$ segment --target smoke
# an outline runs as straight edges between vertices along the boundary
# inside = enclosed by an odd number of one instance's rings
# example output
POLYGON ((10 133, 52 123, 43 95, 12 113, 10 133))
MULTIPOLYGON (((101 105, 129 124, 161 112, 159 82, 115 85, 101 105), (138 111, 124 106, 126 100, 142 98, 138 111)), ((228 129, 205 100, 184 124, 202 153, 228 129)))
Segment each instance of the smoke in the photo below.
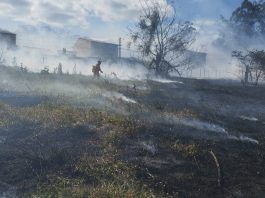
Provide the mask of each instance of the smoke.
POLYGON ((122 80, 142 80, 146 79, 149 73, 150 73, 143 65, 139 64, 130 64, 123 61, 119 62, 121 63, 117 63, 103 62, 101 67, 103 71, 106 75, 106 77, 116 77, 122 80))
POLYGON ((238 141, 247 142, 255 144, 259 144, 259 141, 256 140, 252 138, 247 137, 243 135, 241 135, 238 137, 229 133, 225 128, 217 124, 207 122, 196 119, 188 118, 181 118, 174 116, 167 115, 166 118, 169 121, 175 124, 189 127, 202 131, 206 131, 216 133, 222 135, 223 135, 224 138, 230 139, 238 141))
MULTIPOLYGON (((55 73, 58 66, 61 62, 63 70, 63 73, 74 74, 81 74, 91 76, 93 75, 92 70, 93 65, 97 64, 97 59, 83 60, 71 58, 58 54, 58 52, 55 53, 49 50, 41 50, 34 48, 27 48, 23 47, 15 51, 7 51, 5 54, 6 65, 17 66, 21 66, 25 67, 30 71, 38 73, 46 67, 48 68, 50 73, 55 73)), ((141 80, 145 79, 148 74, 148 70, 144 66, 139 64, 131 65, 125 62, 119 63, 114 63, 107 61, 108 62, 103 62, 101 67, 103 71, 102 77, 111 78, 118 78, 124 80, 141 80)))
POLYGON ((101 67, 104 72, 98 80, 93 79, 92 67, 97 63, 98 59, 92 58, 87 60, 75 58, 62 54, 62 49, 66 48, 68 53, 72 51, 72 47, 78 36, 69 36, 67 33, 45 28, 38 29, 39 28, 23 27, 17 31, 18 38, 17 49, 13 50, 5 50, 5 65, 14 66, 9 69, 1 69, 0 78, 0 90, 3 91, 25 94, 29 97, 36 95, 41 96, 46 96, 62 102, 66 102, 76 105, 88 105, 99 109, 106 108, 113 111, 121 113, 126 113, 126 104, 138 104, 135 100, 130 98, 119 92, 116 88, 108 89, 108 85, 117 84, 117 86, 132 87, 132 80, 136 83, 139 88, 146 89, 145 81, 149 72, 142 64, 131 64, 125 60, 121 61, 103 61, 101 67), (44 68, 48 68, 50 74, 57 73, 58 64, 61 64, 64 75, 45 75, 40 73, 44 68), (125 103, 118 108, 113 106, 113 102, 125 103), (27 68, 28 72, 24 74, 19 67, 27 68), (76 74, 71 76, 65 74, 76 74))
MULTIPOLYGON (((54 54, 49 51, 40 50, 32 48, 22 48, 15 51, 10 51, 6 53, 6 61, 8 65, 14 65, 14 60, 16 60, 17 66, 21 66, 26 67, 30 71, 38 73, 44 68, 47 67, 50 73, 54 73, 61 62, 64 73, 73 74, 81 74, 91 76, 93 75, 92 71, 92 67, 97 63, 97 59, 83 60, 71 58, 58 54, 54 54)), ((122 80, 141 80, 145 79, 148 74, 148 70, 144 66, 139 64, 131 65, 125 62, 121 63, 113 63, 109 61, 105 62, 103 60, 101 67, 103 71, 102 77, 111 78, 118 78, 122 80)))
POLYGON ((247 137, 242 135, 238 136, 240 137, 232 136, 231 136, 228 138, 239 141, 252 143, 255 144, 259 144, 259 141, 252 138, 247 137))
POLYGON ((195 20, 194 25, 198 32, 196 40, 192 46, 193 50, 207 53, 207 65, 203 68, 194 68, 192 74, 187 74, 188 77, 192 77, 201 78, 208 78, 221 79, 225 78, 230 79, 238 79, 241 75, 239 68, 239 63, 232 56, 232 51, 236 50, 245 51, 255 49, 264 49, 265 44, 265 40, 262 35, 253 37, 248 36, 242 32, 236 34, 229 26, 225 25, 222 20, 214 20, 202 19, 200 20, 195 20))
POLYGON ((117 100, 121 100, 125 102, 130 103, 136 104, 137 102, 134 100, 123 95, 123 94, 115 92, 104 92, 102 95, 107 98, 109 98, 115 101, 117 100))
MULTIPOLYGON (((6 61, 8 65, 14 65, 14 59, 16 59, 16 63, 19 67, 21 64, 34 72, 39 72, 45 67, 49 68, 50 73, 54 73, 60 62, 63 66, 63 72, 71 74, 76 73, 81 73, 85 75, 92 75, 92 66, 96 64, 97 60, 93 59, 86 61, 78 59, 72 59, 66 56, 61 55, 62 49, 66 48, 67 52, 71 53, 73 45, 79 36, 70 35, 70 33, 59 29, 51 29, 45 26, 36 27, 28 26, 23 26, 16 32, 17 36, 18 50, 6 52, 6 61)), ((196 20, 194 24, 198 32, 196 41, 192 46, 193 51, 206 52, 207 54, 207 60, 206 67, 203 68, 195 65, 191 72, 184 73, 184 77, 207 78, 222 78, 237 79, 240 74, 237 61, 231 57, 232 51, 236 49, 242 49, 242 42, 239 44, 232 36, 231 30, 225 26, 219 26, 223 23, 219 20, 196 20), (220 29, 228 35, 225 39, 221 41, 220 36, 220 29)), ((147 78, 150 73, 143 65, 138 64, 132 65, 125 61, 114 63, 110 61, 107 61, 102 63, 102 69, 104 72, 103 77, 112 78, 116 76, 120 79, 124 80, 128 80, 132 79, 137 80, 142 80, 147 78)), ((264 46, 265 42, 263 38, 251 38, 241 35, 240 40, 244 41, 245 45, 249 47, 249 49, 254 48, 260 49, 264 46)), ((153 77, 153 80, 157 80, 164 83, 169 80, 162 80, 153 77)))
POLYGON ((183 86, 184 83, 180 81, 177 81, 166 79, 159 77, 150 77, 149 79, 153 81, 154 81, 167 84, 167 83, 171 83, 182 84, 183 86))
POLYGON ((17 45, 20 47, 26 47, 24 46, 43 49, 49 50, 53 52, 55 52, 60 49, 65 48, 70 49, 73 45, 78 36, 78 35, 73 36, 66 30, 53 27, 52 29, 51 27, 46 25, 33 26, 29 26, 23 25, 25 26, 20 26, 18 30, 16 31, 17 37, 17 45))
MULTIPOLYGON (((87 60, 75 58, 71 58, 74 53, 72 48, 79 37, 78 35, 74 36, 67 32, 60 29, 52 29, 47 26, 39 26, 35 27, 31 26, 22 26, 17 31, 17 50, 5 50, 5 64, 12 66, 21 66, 25 67, 30 71, 38 73, 44 68, 48 68, 50 73, 55 72, 60 62, 63 67, 63 72, 71 74, 82 74, 92 76, 92 66, 97 63, 98 59, 94 58, 87 60), (65 48, 67 55, 63 55, 63 48, 65 48)), ((112 78, 116 77, 123 80, 136 79, 140 80, 145 79, 148 72, 144 66, 140 64, 129 64, 129 62, 124 60, 125 61, 116 61, 116 63, 112 61, 103 61, 102 65, 101 67, 104 73, 102 76, 108 78, 112 78)))

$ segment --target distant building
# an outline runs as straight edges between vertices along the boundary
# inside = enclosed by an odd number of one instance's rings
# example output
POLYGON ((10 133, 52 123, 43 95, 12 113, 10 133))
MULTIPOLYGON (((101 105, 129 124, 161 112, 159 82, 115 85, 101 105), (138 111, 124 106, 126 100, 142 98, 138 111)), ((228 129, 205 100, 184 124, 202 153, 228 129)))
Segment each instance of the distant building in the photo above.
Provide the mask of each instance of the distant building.
POLYGON ((185 54, 185 57, 189 60, 191 65, 195 68, 198 67, 202 67, 206 66, 207 62, 207 53, 202 52, 198 52, 189 50, 186 50, 184 54, 185 54))
POLYGON ((80 58, 91 58, 110 59, 114 59, 114 60, 119 58, 119 45, 117 44, 110 43, 99 41, 93 40, 86 38, 79 38, 76 42, 73 48, 73 50, 76 56, 80 58))
POLYGON ((66 56, 72 58, 76 57, 76 56, 75 52, 67 50, 66 48, 61 49, 63 50, 58 50, 58 54, 61 55, 66 56))
POLYGON ((8 48, 15 48, 16 46, 16 34, 5 30, 0 29, 0 43, 2 44, 6 44, 8 48))

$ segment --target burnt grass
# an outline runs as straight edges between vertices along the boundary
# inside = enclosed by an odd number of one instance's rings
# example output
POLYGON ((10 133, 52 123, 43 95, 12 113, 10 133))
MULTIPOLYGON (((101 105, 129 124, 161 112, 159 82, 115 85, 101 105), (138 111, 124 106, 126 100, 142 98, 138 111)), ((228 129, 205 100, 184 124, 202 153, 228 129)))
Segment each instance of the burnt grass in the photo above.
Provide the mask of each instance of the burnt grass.
MULTIPOLYGON (((15 92, 1 91, 0 95, 0 197, 210 197, 265 197, 265 87, 244 87, 234 82, 226 82, 209 80, 177 79, 185 84, 171 83, 166 84, 150 81, 145 82, 149 89, 143 90, 130 88, 130 81, 127 86, 117 85, 113 82, 93 81, 94 85, 104 86, 106 82, 106 89, 117 90, 124 95, 137 101, 137 105, 120 101, 112 103, 115 108, 123 107, 124 113, 95 108, 90 105, 77 105, 56 99, 56 104, 51 96, 42 96, 31 94, 28 98, 26 93, 18 96, 15 92), (258 140, 259 144, 247 141, 233 139, 223 134, 200 128, 165 121, 164 115, 172 115, 187 118, 197 119, 224 127, 228 133, 237 137, 242 135, 258 140), (240 118, 241 115, 259 118, 255 121, 240 118), (220 186, 218 182, 218 166, 220 166, 220 186), (218 165, 210 153, 212 151, 217 158, 218 165), (23 102, 14 103, 18 98, 22 98, 23 102)), ((81 81, 88 84, 91 79, 81 81)))

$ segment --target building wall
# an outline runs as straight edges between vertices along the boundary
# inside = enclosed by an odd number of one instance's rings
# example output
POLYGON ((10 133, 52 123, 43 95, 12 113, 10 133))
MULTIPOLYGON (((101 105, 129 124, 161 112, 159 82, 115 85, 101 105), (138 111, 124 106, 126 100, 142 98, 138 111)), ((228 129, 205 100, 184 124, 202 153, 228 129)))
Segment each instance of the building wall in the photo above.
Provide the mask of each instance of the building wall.
POLYGON ((207 53, 198 52, 187 50, 185 53, 186 58, 190 60, 192 65, 194 66, 192 67, 202 67, 206 66, 207 62, 207 53))
POLYGON ((0 42, 8 45, 6 46, 8 47, 15 47, 16 45, 16 34, 6 33, 0 32, 0 42))
POLYGON ((76 42, 73 48, 73 50, 76 54, 77 57, 86 58, 91 56, 90 51, 91 51, 90 48, 90 42, 87 41, 87 40, 79 38, 76 42))
POLYGON ((96 41, 85 39, 79 38, 81 39, 78 39, 73 48, 74 51, 77 57, 86 58, 92 58, 111 59, 117 59, 118 57, 118 45, 109 43, 107 43, 96 41))
POLYGON ((96 41, 92 41, 90 42, 91 56, 94 57, 98 57, 110 59, 117 59, 118 57, 118 46, 114 44, 110 44, 97 42, 96 41))

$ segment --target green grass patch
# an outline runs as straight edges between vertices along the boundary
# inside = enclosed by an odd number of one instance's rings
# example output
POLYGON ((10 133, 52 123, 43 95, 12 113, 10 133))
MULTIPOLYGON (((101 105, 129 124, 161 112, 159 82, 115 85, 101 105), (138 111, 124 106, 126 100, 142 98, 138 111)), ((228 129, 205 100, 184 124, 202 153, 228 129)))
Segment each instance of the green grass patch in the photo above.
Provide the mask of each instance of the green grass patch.
POLYGON ((185 143, 187 144, 182 143, 178 140, 177 140, 171 145, 171 149, 179 154, 185 158, 192 158, 198 156, 200 153, 200 148, 194 143, 185 143))

